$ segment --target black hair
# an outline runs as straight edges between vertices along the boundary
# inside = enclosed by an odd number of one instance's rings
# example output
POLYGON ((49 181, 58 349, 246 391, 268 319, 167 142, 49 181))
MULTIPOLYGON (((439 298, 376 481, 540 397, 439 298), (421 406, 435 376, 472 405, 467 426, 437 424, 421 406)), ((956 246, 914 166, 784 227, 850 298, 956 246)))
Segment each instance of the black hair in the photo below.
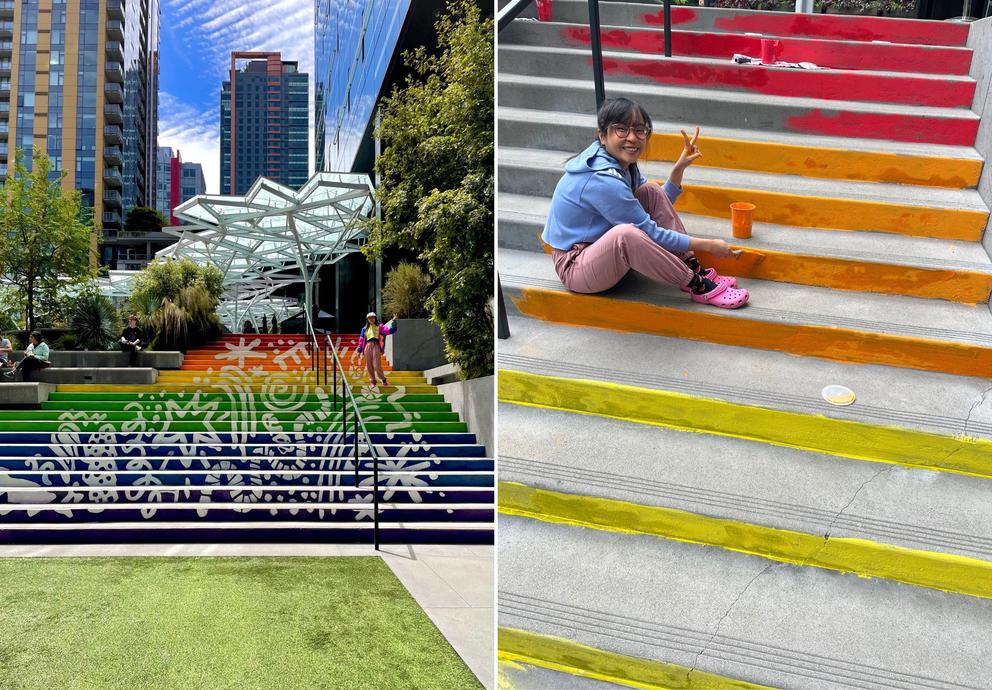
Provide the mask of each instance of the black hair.
POLYGON ((44 339, 42 335, 39 331, 32 331, 29 335, 29 337, 31 337, 35 339, 40 343, 44 341, 44 339))
POLYGON ((598 130, 605 134, 610 126, 616 124, 631 124, 636 120, 638 115, 648 129, 652 130, 652 122, 650 116, 644 108, 637 102, 627 98, 621 97, 606 100, 598 111, 597 120, 598 130))

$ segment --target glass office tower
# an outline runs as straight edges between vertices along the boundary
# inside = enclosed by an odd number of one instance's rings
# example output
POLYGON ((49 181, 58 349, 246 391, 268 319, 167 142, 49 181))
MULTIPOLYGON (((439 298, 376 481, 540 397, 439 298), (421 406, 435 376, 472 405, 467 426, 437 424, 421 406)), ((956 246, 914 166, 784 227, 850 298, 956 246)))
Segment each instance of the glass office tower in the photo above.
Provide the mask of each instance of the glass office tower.
POLYGON ((295 189, 305 184, 309 177, 309 109, 308 102, 309 74, 298 71, 298 62, 282 61, 280 53, 236 52, 231 55, 230 77, 223 84, 221 96, 221 194, 245 194, 258 177, 265 177, 295 189))
POLYGON ((120 0, 0 0, 0 173, 12 168, 17 147, 23 149, 28 166, 33 148, 41 148, 53 161, 57 170, 66 172, 65 188, 80 188, 85 204, 93 209, 95 228, 101 228, 105 243, 101 259, 106 264, 115 265, 126 210, 136 205, 155 205, 159 0, 132 0, 126 5, 120 0))

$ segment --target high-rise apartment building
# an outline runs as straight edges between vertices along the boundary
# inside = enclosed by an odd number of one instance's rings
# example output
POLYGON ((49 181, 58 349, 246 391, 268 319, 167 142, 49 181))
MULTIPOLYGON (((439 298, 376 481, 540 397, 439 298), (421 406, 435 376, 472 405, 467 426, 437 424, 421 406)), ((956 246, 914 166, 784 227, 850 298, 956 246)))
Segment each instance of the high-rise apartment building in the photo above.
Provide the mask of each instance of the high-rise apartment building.
POLYGON ((297 63, 283 61, 280 53, 252 52, 234 52, 231 56, 230 77, 223 84, 221 96, 221 194, 245 194, 258 177, 265 177, 295 189, 303 185, 309 177, 309 147, 308 74, 299 72, 297 63))
POLYGON ((206 185, 202 165, 198 163, 182 163, 179 189, 180 195, 180 203, 184 202, 193 197, 199 195, 206 193, 206 185))
POLYGON ((173 148, 160 146, 157 150, 155 179, 156 189, 154 206, 165 219, 170 219, 173 206, 171 192, 171 171, 173 155, 173 148))
POLYGON ((156 208, 168 221, 169 225, 175 226, 181 224, 173 212, 176 207, 194 196, 206 193, 205 180, 201 164, 195 163, 183 162, 179 150, 173 151, 172 147, 159 147, 156 180, 156 208))
POLYGON ((153 204, 157 126, 159 0, 57 0, 0 0, 0 172, 12 168, 17 147, 24 150, 27 165, 35 146, 46 152, 60 171, 66 172, 65 187, 81 189, 84 203, 92 208, 96 225, 104 230, 103 263, 115 265, 121 246, 118 241, 126 210, 136 205, 153 204))

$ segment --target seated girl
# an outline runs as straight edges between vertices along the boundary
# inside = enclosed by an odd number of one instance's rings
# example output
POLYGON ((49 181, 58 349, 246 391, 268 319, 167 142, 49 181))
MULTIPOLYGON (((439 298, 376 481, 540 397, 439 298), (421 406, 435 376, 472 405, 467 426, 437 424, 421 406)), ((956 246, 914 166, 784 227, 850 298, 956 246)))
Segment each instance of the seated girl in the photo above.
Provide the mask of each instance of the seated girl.
POLYGON ((613 287, 632 269, 658 282, 679 287, 697 302, 730 309, 744 306, 750 298, 747 290, 737 288, 736 278, 717 275, 716 270, 703 268, 693 251, 705 251, 717 257, 731 256, 732 250, 724 240, 689 237, 672 204, 679 197, 684 170, 702 155, 696 146, 699 131, 690 139, 683 130, 684 148, 663 187, 647 180, 639 171, 637 161, 644 154, 652 125, 649 115, 638 103, 622 97, 606 101, 598 112, 597 140, 565 165, 565 173, 555 190, 542 239, 552 247, 556 273, 567 288, 578 293, 598 293, 613 287))

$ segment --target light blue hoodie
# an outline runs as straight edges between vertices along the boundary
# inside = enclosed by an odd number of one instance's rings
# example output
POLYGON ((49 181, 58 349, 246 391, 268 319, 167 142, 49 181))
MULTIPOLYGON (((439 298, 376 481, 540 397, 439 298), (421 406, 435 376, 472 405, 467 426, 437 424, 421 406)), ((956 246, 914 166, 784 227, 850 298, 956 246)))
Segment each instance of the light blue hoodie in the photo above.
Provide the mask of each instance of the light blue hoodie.
MULTIPOLYGON (((585 150, 566 164, 565 173, 556 187, 542 238, 549 245, 560 250, 569 250, 574 244, 594 242, 615 225, 632 224, 644 231, 660 246, 674 253, 688 252, 690 238, 684 234, 658 226, 651 218, 635 197, 633 191, 647 181, 634 165, 629 172, 599 144, 596 140, 585 150)), ((682 189, 667 181, 663 189, 674 204, 682 189)))

